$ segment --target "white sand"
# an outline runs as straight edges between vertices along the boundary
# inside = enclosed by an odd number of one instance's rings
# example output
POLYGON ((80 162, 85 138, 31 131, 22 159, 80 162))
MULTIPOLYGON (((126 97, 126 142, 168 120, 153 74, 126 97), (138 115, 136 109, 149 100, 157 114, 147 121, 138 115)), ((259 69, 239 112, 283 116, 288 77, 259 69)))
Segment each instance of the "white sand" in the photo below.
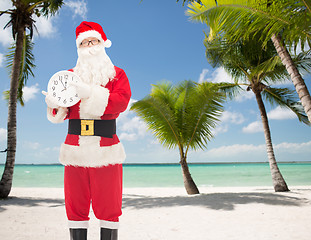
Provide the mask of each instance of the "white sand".
MULTIPOLYGON (((275 193, 272 188, 265 187, 229 188, 200 188, 201 194, 194 196, 188 196, 183 188, 130 188, 124 189, 123 204, 123 214, 120 219, 121 225, 119 232, 119 240, 228 240, 269 240, 273 239, 288 240, 311 240, 311 186, 303 186, 301 187, 290 187, 291 191, 284 193, 275 193)), ((63 189, 59 188, 50 189, 36 188, 13 188, 9 200, 0 200, 0 240, 52 240, 69 239, 63 196, 63 189)), ((99 238, 99 229, 97 220, 91 211, 90 229, 88 233, 89 239, 95 240, 99 238)))

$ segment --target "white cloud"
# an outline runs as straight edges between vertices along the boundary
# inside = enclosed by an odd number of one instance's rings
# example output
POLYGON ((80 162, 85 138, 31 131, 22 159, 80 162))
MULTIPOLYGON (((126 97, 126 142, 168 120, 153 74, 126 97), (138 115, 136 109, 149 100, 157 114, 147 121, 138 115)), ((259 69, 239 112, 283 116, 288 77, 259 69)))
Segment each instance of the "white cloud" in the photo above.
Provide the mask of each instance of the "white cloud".
POLYGON ((210 72, 209 71, 208 69, 203 69, 200 75, 198 82, 201 83, 205 81, 214 82, 212 83, 228 82, 233 83, 234 81, 231 77, 224 69, 225 68, 216 68, 210 75, 212 76, 208 76, 206 75, 210 72))
POLYGON ((243 102, 254 98, 255 96, 253 92, 251 91, 245 91, 241 92, 237 97, 236 95, 235 99, 238 103, 239 102, 243 102))
POLYGON ((202 82, 206 81, 207 72, 208 74, 209 70, 207 69, 203 69, 199 77, 198 83, 202 83, 202 82))
POLYGON ((34 142, 26 141, 23 143, 23 147, 28 149, 35 150, 39 149, 40 145, 38 142, 34 142))
MULTIPOLYGON (((10 18, 8 14, 3 14, 0 18, 0 42, 3 46, 7 47, 11 44, 13 40, 12 35, 11 28, 9 28, 3 29, 6 24, 10 21, 10 18)), ((0 9, 3 10, 11 9, 12 7, 12 2, 10 1, 2 1, 4 0, 0 1, 0 9)))
POLYGON ((7 130, 3 128, 0 128, 0 142, 6 141, 7 137, 7 130))
POLYGON ((227 132, 229 128, 229 124, 242 124, 245 120, 244 116, 240 113, 236 112, 224 111, 221 116, 220 119, 220 121, 218 125, 213 132, 214 137, 216 134, 221 133, 227 132))
POLYGON ((274 146, 274 149, 281 152, 288 152, 290 151, 292 153, 310 152, 311 154, 311 141, 304 143, 291 143, 285 142, 278 144, 274 146))
POLYGON ((42 17, 39 18, 37 17, 34 18, 36 22, 35 24, 37 28, 38 32, 35 29, 34 31, 34 35, 37 36, 47 38, 51 38, 56 35, 54 34, 57 32, 57 28, 55 27, 55 23, 54 23, 57 16, 52 16, 48 18, 42 17))
POLYGON ((127 109, 126 110, 126 111, 121 114, 117 120, 118 127, 118 131, 120 131, 119 138, 122 140, 133 141, 139 139, 137 138, 142 138, 146 135, 147 131, 147 127, 144 121, 140 118, 133 113, 135 112, 129 111, 132 103, 136 102, 136 100, 131 99, 127 109))
POLYGON ((220 118, 222 122, 227 122, 236 124, 240 124, 244 122, 245 120, 244 116, 240 113, 236 112, 224 111, 222 114, 221 118, 220 118))
POLYGON ((1 52, 0 55, 0 66, 1 68, 4 60, 4 56, 1 52))
POLYGON ((129 133, 123 132, 119 135, 119 139, 129 141, 133 141, 137 140, 137 136, 138 137, 136 133, 129 133))
MULTIPOLYGON (((216 68, 208 77, 209 70, 207 69, 203 69, 199 77, 199 78, 198 82, 201 83, 205 81, 211 82, 214 83, 226 82, 230 83, 234 83, 234 81, 232 77, 223 69, 225 68, 219 67, 221 68, 216 68)), ((241 102, 246 101, 250 99, 254 98, 254 96, 253 92, 249 91, 241 91, 239 95, 235 97, 235 101, 241 102)), ((246 88, 247 87, 243 88, 246 89, 246 88)))
POLYGON ((272 110, 267 114, 269 119, 277 120, 294 119, 297 117, 294 112, 293 112, 289 109, 285 109, 278 106, 278 107, 272 110))
POLYGON ((40 89, 38 87, 38 83, 36 83, 36 84, 29 87, 25 86, 23 89, 23 97, 25 102, 27 102, 32 99, 34 99, 36 95, 39 91, 40 89))
POLYGON ((81 0, 83 1, 70 1, 66 2, 66 6, 68 6, 73 13, 73 18, 77 17, 75 16, 79 16, 83 19, 86 19, 87 15, 87 4, 85 0, 81 0))
MULTIPOLYGON (((201 152, 191 152, 192 158, 199 159, 204 162, 207 160, 212 161, 225 161, 229 162, 238 161, 258 162, 267 161, 267 157, 266 146, 265 144, 256 145, 252 144, 235 144, 233 145, 223 146, 211 149, 207 151, 201 152)), ((311 150, 311 141, 307 142, 299 143, 291 143, 285 142, 273 145, 273 149, 274 148, 277 160, 282 161, 286 161, 301 160, 294 157, 298 154, 304 153, 306 157, 310 156, 311 150)), ((187 158, 190 159, 190 157, 187 158)))
POLYGON ((225 157, 229 157, 233 155, 237 155, 250 153, 254 154, 256 152, 261 152, 265 151, 266 148, 265 145, 256 145, 258 146, 251 144, 235 144, 233 145, 227 146, 223 146, 216 148, 214 148, 208 151, 208 154, 214 157, 221 158, 225 157))
POLYGON ((243 132, 246 133, 252 133, 263 132, 263 127, 261 122, 260 121, 256 121, 251 123, 250 124, 242 129, 243 132))

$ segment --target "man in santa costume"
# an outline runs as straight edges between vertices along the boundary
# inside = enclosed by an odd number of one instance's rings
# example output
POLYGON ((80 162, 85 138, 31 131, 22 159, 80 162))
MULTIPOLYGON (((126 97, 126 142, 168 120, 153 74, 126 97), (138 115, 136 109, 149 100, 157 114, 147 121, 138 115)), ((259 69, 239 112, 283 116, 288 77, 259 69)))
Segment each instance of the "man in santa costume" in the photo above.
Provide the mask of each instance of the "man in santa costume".
POLYGON ((122 196, 122 164, 125 159, 125 152, 116 134, 116 119, 120 113, 126 110, 131 94, 128 78, 123 70, 113 65, 105 50, 111 46, 111 42, 107 38, 101 26, 96 23, 83 21, 76 29, 76 42, 78 53, 77 65, 71 70, 79 76, 81 81, 74 85, 81 100, 73 106, 68 108, 57 106, 51 96, 47 93, 45 99, 48 107, 47 116, 52 123, 62 123, 65 119, 69 120, 67 137, 60 150, 60 162, 65 165, 64 178, 65 203, 69 226, 71 240, 87 240, 87 231, 91 204, 95 215, 100 221, 101 240, 116 240, 119 226, 119 218, 121 214, 122 196), (89 129, 94 129, 90 133, 89 129))

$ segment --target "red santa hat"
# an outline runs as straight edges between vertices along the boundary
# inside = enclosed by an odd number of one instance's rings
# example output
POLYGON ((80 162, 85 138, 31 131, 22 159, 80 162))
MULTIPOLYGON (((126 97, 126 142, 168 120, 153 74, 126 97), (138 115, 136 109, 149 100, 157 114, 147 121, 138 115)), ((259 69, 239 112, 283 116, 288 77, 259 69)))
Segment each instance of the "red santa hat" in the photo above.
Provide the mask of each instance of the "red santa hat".
POLYGON ((93 22, 89 22, 83 21, 76 29, 76 43, 77 47, 79 47, 82 41, 87 38, 90 37, 94 37, 98 39, 102 42, 103 42, 105 47, 108 48, 111 46, 111 41, 108 39, 107 38, 104 32, 102 27, 97 23, 93 22))

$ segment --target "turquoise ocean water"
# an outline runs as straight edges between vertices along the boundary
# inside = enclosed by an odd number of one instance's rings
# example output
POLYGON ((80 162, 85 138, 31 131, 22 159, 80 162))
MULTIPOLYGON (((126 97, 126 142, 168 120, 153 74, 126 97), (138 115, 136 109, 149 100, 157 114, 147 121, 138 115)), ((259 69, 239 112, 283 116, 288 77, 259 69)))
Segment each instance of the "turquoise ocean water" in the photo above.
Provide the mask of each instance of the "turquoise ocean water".
MULTIPOLYGON (((229 163, 227 164, 189 164, 189 169, 194 180, 198 187, 203 186, 225 187, 238 186, 272 186, 269 165, 268 163, 229 163)), ((153 164, 155 165, 124 165, 124 187, 182 187, 183 183, 181 167, 178 165, 153 164)), ((13 187, 63 187, 63 175, 64 167, 60 165, 16 165, 14 170, 13 187)), ((280 163, 278 164, 284 178, 289 186, 296 186, 311 185, 311 162, 306 163, 280 163)), ((1 175, 5 166, 0 164, 1 175)))

